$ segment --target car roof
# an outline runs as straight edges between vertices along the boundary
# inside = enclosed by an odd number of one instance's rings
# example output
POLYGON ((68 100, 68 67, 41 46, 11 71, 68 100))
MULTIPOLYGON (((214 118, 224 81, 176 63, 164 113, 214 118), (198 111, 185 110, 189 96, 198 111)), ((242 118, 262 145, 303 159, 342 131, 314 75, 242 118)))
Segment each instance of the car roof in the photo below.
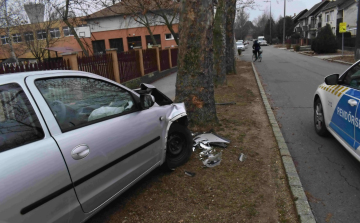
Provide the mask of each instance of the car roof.
POLYGON ((1 74, 0 77, 0 84, 2 83, 15 82, 19 82, 23 81, 26 77, 30 76, 39 75, 58 74, 67 74, 82 75, 86 76, 90 74, 91 76, 91 73, 79 71, 69 70, 49 70, 47 71, 40 71, 20 72, 15 73, 1 74))

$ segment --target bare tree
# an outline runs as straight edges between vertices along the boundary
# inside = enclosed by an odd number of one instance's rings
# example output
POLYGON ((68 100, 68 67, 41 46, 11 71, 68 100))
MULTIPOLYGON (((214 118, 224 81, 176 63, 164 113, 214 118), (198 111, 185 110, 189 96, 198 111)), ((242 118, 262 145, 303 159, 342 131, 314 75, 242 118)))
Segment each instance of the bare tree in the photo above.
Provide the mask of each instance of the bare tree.
POLYGON ((173 24, 179 20, 178 15, 179 17, 179 5, 176 1, 170 0, 153 0, 155 5, 150 11, 152 13, 156 16, 160 17, 162 19, 158 22, 162 23, 167 26, 167 27, 171 33, 177 45, 179 45, 178 34, 177 35, 173 29, 173 24))
POLYGON ((188 116, 191 124, 201 126, 211 125, 218 122, 215 105, 213 77, 214 73, 213 68, 213 23, 214 17, 213 12, 214 7, 213 0, 205 0, 197 1, 181 0, 180 23, 180 39, 178 63, 179 67, 176 84, 176 101, 185 103, 188 112, 188 116))
POLYGON ((8 44, 10 53, 12 58, 17 62, 18 62, 14 48, 13 43, 12 32, 13 34, 13 29, 18 26, 26 23, 26 22, 21 16, 19 7, 18 2, 15 1, 10 4, 7 0, 2 0, 0 3, 0 27, 3 28, 1 34, 1 35, 5 37, 3 38, 4 42, 8 44))
POLYGON ((130 16, 138 23, 144 26, 148 31, 150 35, 152 41, 154 45, 158 45, 157 44, 156 40, 151 29, 151 26, 154 26, 156 22, 155 17, 150 15, 148 12, 153 8, 153 2, 149 0, 122 0, 119 4, 126 8, 126 10, 130 12, 130 16))
POLYGON ((214 42, 213 40, 214 54, 214 61, 216 61, 216 63, 214 63, 214 68, 215 72, 214 81, 215 85, 220 84, 220 85, 226 83, 226 27, 226 15, 227 7, 226 0, 218 0, 218 3, 216 7, 215 21, 214 24, 213 35, 214 42))
POLYGON ((75 24, 76 26, 76 21, 79 21, 75 18, 75 14, 74 11, 78 11, 85 12, 86 7, 87 8, 89 12, 89 8, 94 7, 94 2, 89 1, 85 0, 77 0, 75 1, 65 0, 65 2, 59 2, 52 0, 43 0, 46 1, 51 5, 61 17, 62 21, 69 27, 70 31, 71 32, 81 48, 85 56, 89 56, 88 50, 87 49, 77 34, 74 28, 75 24))
POLYGON ((246 12, 244 7, 242 7, 239 9, 238 10, 235 21, 235 37, 239 38, 240 39, 244 39, 246 36, 248 32, 250 27, 247 27, 246 25, 246 21, 247 23, 250 15, 246 12))

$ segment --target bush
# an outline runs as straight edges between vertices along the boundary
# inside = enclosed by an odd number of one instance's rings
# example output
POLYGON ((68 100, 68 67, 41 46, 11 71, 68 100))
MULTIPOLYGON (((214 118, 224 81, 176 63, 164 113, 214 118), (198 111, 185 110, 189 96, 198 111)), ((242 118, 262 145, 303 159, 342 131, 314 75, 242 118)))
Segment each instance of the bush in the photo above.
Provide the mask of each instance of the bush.
POLYGON ((293 48, 295 52, 301 51, 300 50, 300 45, 296 44, 298 45, 294 45, 293 48))
POLYGON ((242 51, 241 53, 241 49, 237 49, 238 53, 238 55, 241 55, 242 51))
POLYGON ((287 43, 289 44, 286 44, 286 49, 290 49, 291 48, 291 44, 287 43))
POLYGON ((321 28, 320 32, 319 32, 317 37, 312 41, 311 49, 317 53, 333 53, 337 52, 337 43, 336 38, 331 29, 331 27, 328 23, 325 27, 321 28))

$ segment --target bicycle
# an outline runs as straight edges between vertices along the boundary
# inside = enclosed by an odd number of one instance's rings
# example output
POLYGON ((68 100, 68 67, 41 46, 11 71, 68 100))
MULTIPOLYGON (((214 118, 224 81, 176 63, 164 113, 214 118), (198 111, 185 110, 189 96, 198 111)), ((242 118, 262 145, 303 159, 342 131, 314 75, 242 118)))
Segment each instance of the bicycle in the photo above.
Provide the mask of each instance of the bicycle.
MULTIPOLYGON (((259 52, 258 59, 257 59, 260 63, 262 60, 262 55, 263 51, 261 49, 259 52)), ((254 50, 253 51, 252 59, 254 63, 256 60, 256 56, 254 50)))

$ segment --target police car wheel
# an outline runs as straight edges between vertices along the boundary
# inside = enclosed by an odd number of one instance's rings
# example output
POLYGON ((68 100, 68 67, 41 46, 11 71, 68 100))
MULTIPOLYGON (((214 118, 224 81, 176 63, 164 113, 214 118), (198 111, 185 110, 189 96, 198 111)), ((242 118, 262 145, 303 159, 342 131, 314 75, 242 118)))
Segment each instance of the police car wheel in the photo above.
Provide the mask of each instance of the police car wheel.
POLYGON ((325 121, 324 116, 322 104, 320 99, 317 99, 315 103, 314 110, 314 122, 316 133, 321 136, 327 136, 329 133, 325 125, 325 121))

